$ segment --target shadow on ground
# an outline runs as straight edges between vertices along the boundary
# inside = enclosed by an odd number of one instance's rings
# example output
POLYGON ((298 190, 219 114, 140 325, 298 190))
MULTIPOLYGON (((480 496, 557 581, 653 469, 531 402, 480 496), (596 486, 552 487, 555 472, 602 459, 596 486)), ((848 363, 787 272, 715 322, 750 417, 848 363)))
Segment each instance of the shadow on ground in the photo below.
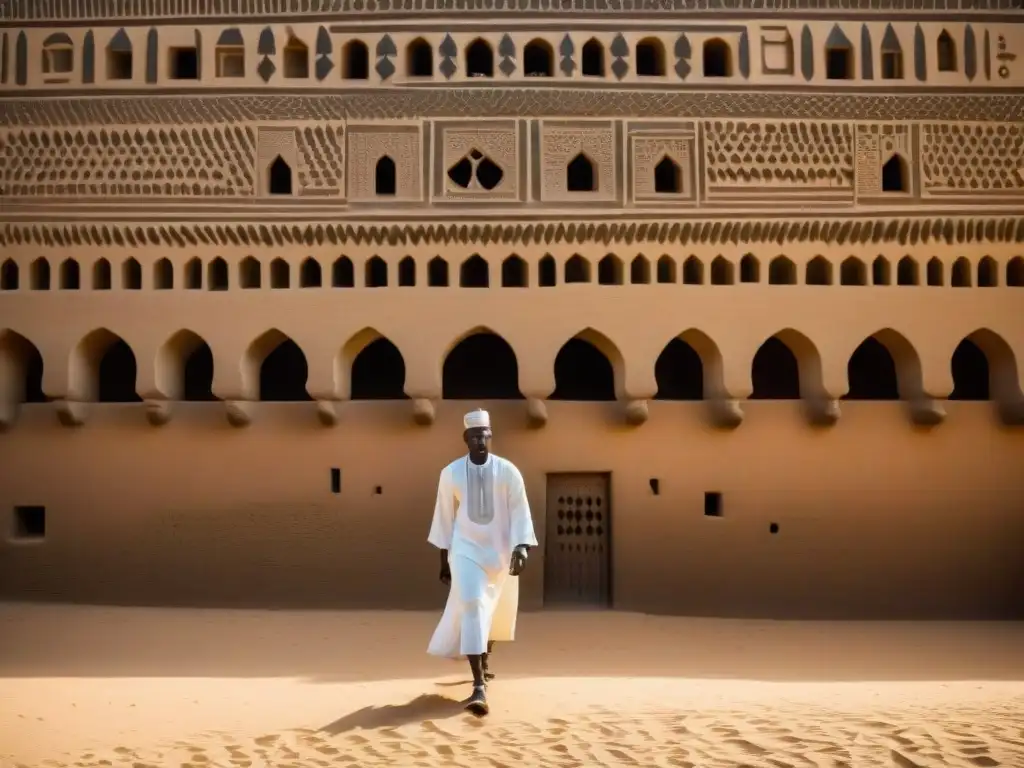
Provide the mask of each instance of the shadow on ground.
POLYGON ((368 730, 400 727, 407 724, 449 718, 465 713, 463 702, 435 694, 423 694, 405 704, 363 708, 342 717, 330 724, 319 728, 321 732, 334 736, 358 729, 368 730))

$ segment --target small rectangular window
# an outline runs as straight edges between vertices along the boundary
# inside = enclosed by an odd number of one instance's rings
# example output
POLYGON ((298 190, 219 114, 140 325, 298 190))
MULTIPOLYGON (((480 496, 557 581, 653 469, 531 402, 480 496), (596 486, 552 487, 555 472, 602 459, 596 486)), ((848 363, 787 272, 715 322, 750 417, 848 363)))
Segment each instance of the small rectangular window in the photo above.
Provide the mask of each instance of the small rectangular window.
POLYGON ((340 468, 331 468, 330 474, 331 476, 331 492, 334 494, 340 494, 341 490, 341 472, 340 468))
POLYGON ((170 49, 170 78, 177 80, 198 80, 199 70, 198 50, 194 47, 182 47, 170 49))
POLYGON ((42 506, 15 506, 12 530, 12 538, 19 540, 41 540, 45 538, 46 528, 46 508, 42 506))
POLYGON ((219 78, 240 78, 245 76, 245 52, 243 47, 231 47, 225 46, 217 49, 216 56, 216 64, 217 70, 215 75, 219 78))
POLYGON ((704 516, 722 517, 722 496, 721 492, 705 492, 704 497, 704 516))

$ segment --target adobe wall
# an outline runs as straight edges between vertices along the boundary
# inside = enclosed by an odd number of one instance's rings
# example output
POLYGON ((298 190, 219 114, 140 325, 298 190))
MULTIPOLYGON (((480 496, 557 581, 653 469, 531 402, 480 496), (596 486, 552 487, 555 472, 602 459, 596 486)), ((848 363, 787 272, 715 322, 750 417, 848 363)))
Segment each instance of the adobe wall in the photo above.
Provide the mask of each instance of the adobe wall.
MULTIPOLYGON (((527 429, 523 402, 488 403, 496 428, 495 450, 516 462, 525 475, 541 545, 522 584, 524 607, 542 604, 546 472, 611 471, 613 603, 619 609, 729 615, 1021 617, 1024 570, 1018 548, 1024 532, 1024 433, 997 425, 990 403, 949 403, 947 423, 930 431, 908 425, 899 403, 844 402, 842 423, 829 430, 807 427, 795 402, 746 403, 747 420, 733 432, 708 427, 701 403, 651 403, 651 420, 638 430, 621 426, 616 403, 549 403, 550 423, 542 430, 527 429), (723 492, 724 517, 704 517, 703 492, 723 492), (651 493, 650 478, 659 478, 660 496, 651 493)), ((0 543, 0 597, 154 603, 441 608, 445 590, 436 582, 437 554, 425 543, 440 467, 460 454, 461 414, 475 403, 445 401, 432 428, 413 427, 406 403, 348 403, 337 430, 320 427, 311 404, 259 404, 254 426, 242 431, 227 426, 220 404, 181 404, 179 418, 160 430, 147 426, 137 405, 96 405, 89 425, 78 431, 59 427, 48 405, 27 406, 15 440, 4 438, 0 501, 47 505, 48 536, 42 545, 0 543), (342 493, 331 494, 329 468, 342 469, 342 493)))

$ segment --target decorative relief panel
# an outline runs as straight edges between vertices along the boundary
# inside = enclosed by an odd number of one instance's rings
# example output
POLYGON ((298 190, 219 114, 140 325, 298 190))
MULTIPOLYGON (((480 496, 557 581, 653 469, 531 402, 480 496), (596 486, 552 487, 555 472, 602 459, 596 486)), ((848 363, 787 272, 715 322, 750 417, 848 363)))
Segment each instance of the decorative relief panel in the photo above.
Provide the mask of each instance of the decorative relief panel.
POLYGON ((345 127, 339 124, 307 126, 296 133, 298 159, 298 181, 302 195, 317 196, 336 196, 344 194, 345 143, 345 127))
POLYGON ((763 122, 729 121, 709 121, 704 124, 705 136, 704 146, 706 195, 709 200, 721 199, 779 197, 807 197, 819 200, 836 201, 852 201, 854 172, 853 154, 854 132, 852 125, 843 123, 785 121, 763 122))
POLYGON ((634 201, 646 203, 669 203, 673 205, 696 201, 696 135, 694 126, 691 122, 678 130, 651 127, 639 128, 631 125, 630 144, 630 153, 632 172, 632 197, 634 201))
POLYGON ((514 123, 510 121, 451 125, 437 124, 441 157, 435 171, 436 179, 434 187, 438 198, 445 200, 509 201, 518 199, 520 189, 518 147, 519 137, 514 123))
POLYGON ((921 129, 921 165, 923 192, 930 196, 971 195, 1018 195, 1024 192, 1024 124, 946 123, 937 125, 923 125, 921 129))
POLYGON ((348 196, 350 200, 379 202, 391 200, 408 202, 421 199, 422 191, 421 135, 419 126, 372 125, 350 126, 348 140, 348 196))
POLYGON ((541 200, 574 201, 615 201, 618 196, 618 181, 616 175, 616 149, 614 128, 610 123, 576 122, 545 122, 541 123, 540 136, 541 166, 541 200))
POLYGON ((256 138, 253 129, 235 126, 207 126, 198 127, 184 126, 128 129, 82 128, 67 130, 20 130, 0 132, 0 196, 178 196, 203 197, 252 195, 254 186, 253 171, 256 138))
POLYGON ((296 192, 293 180, 293 171, 300 165, 296 137, 296 129, 292 127, 270 127, 260 126, 258 134, 258 158, 259 188, 261 194, 284 194, 291 195, 296 192), (281 176, 274 171, 281 161, 285 163, 286 185, 273 189, 274 185, 279 185, 281 176))
POLYGON ((856 161, 857 194, 859 198, 898 194, 913 194, 913 187, 910 169, 913 156, 913 144, 910 126, 904 124, 882 123, 882 124, 857 124, 856 161))

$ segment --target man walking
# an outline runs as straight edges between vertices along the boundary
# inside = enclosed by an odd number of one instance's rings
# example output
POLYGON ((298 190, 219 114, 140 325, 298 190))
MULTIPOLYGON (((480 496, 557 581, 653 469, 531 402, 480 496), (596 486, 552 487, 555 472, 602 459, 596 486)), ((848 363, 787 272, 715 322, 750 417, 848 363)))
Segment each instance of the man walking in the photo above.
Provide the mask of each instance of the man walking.
POLYGON ((451 658, 467 656, 473 676, 473 692, 466 709, 481 715, 489 711, 486 695, 486 662, 490 640, 513 640, 518 603, 518 577, 526 566, 529 549, 537 544, 522 474, 510 461, 490 453, 491 433, 489 413, 476 409, 464 417, 464 439, 469 452, 443 469, 440 476, 437 499, 428 541, 440 550, 441 580, 452 585, 444 613, 428 647, 428 654, 451 658))

